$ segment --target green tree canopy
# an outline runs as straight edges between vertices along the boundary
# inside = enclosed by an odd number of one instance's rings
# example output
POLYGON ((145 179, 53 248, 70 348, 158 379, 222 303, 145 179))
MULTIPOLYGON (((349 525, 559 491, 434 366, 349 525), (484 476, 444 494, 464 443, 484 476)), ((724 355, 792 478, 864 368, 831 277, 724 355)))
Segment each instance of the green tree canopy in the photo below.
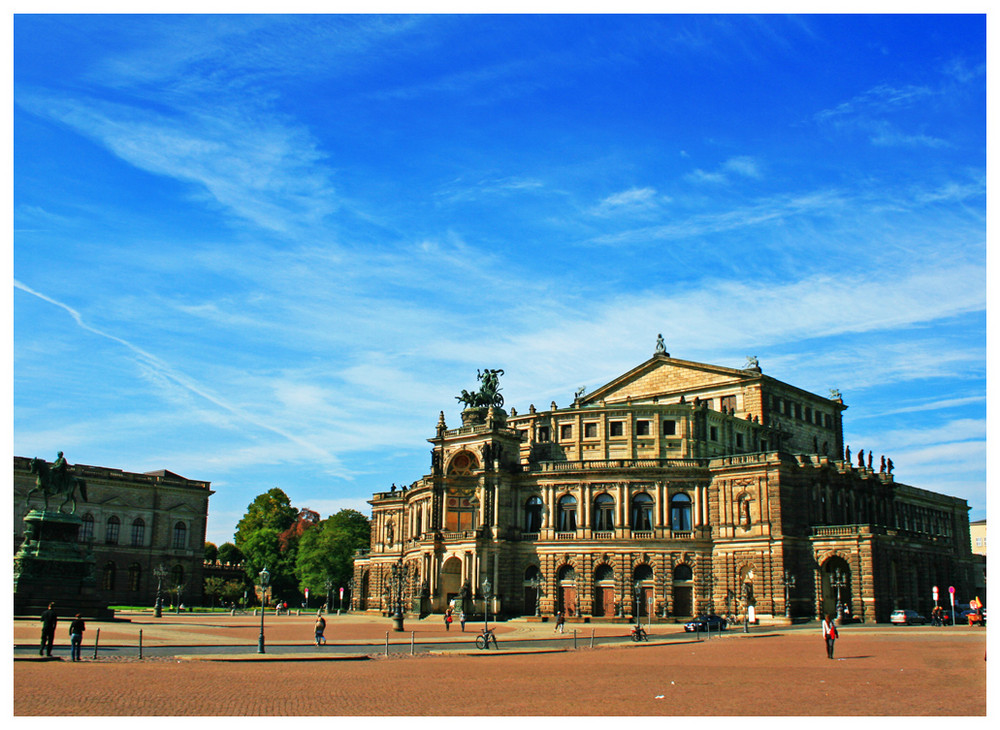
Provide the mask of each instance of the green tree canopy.
POLYGON ((218 548, 213 542, 206 541, 204 547, 204 560, 208 562, 213 562, 217 559, 218 553, 218 548))
POLYGON ((298 515, 298 510, 292 506, 289 498, 280 488, 272 488, 267 492, 256 497, 248 506, 246 513, 237 525, 237 529, 234 538, 235 544, 240 550, 244 549, 243 543, 255 532, 261 529, 272 529, 283 532, 293 525, 298 515))
POLYGON ((236 565, 243 562, 244 558, 243 554, 233 543, 227 542, 219 546, 217 558, 220 562, 225 564, 236 565))
POLYGON ((335 592, 341 587, 346 587, 353 574, 353 561, 355 550, 368 547, 370 543, 370 520, 357 510, 343 509, 319 523, 316 527, 305 532, 299 542, 295 566, 295 574, 298 579, 300 591, 308 586, 314 595, 325 595, 327 579, 331 581, 335 592))
POLYGON ((295 546, 286 541, 283 546, 279 536, 290 528, 296 521, 299 511, 291 505, 289 497, 280 489, 273 488, 267 492, 256 497, 250 504, 244 517, 239 521, 234 539, 235 545, 244 556, 244 569, 248 579, 256 585, 259 581, 259 573, 266 567, 270 575, 270 595, 276 599, 295 600, 297 595, 297 581, 294 574, 295 546))

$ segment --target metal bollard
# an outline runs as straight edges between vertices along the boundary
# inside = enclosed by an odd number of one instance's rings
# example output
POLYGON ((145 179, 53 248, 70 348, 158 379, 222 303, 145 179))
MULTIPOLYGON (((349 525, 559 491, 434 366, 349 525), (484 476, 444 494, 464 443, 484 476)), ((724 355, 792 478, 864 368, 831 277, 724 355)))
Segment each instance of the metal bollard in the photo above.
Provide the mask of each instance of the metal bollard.
POLYGON ((385 647, 385 656, 389 656, 389 632, 386 632, 385 647))
POLYGON ((100 628, 98 628, 96 633, 93 654, 93 659, 97 660, 100 632, 100 628))
POLYGON ((138 655, 139 659, 142 659, 143 657, 142 643, 143 633, 142 629, 140 629, 139 632, 139 651, 138 655))
POLYGON ((594 646, 594 642, 596 630, 592 629, 592 633, 591 637, 590 646, 591 650, 594 646))
POLYGON ((574 646, 574 650, 577 649, 577 631, 575 628, 573 632, 574 646))
POLYGON ((415 632, 411 631, 411 635, 410 652, 411 656, 414 655, 414 636, 415 632))

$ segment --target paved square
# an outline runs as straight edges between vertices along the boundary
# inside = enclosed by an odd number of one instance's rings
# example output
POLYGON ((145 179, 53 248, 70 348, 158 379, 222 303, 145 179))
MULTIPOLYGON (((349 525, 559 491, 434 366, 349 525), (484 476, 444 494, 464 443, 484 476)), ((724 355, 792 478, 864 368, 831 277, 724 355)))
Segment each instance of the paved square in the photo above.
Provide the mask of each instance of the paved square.
MULTIPOLYGON (((837 643, 837 659, 828 661, 818 628, 758 629, 747 636, 737 632, 709 641, 688 641, 671 627, 673 642, 665 645, 627 645, 542 654, 409 655, 402 645, 387 659, 374 644, 370 661, 274 661, 208 662, 167 659, 42 662, 14 662, 14 715, 221 715, 226 716, 393 715, 432 716, 524 715, 642 716, 671 715, 884 715, 983 716, 986 712, 986 634, 984 630, 877 627, 847 627, 837 643)), ((385 621, 350 626, 374 638, 385 629, 385 621)), ((309 616, 276 627, 274 631, 305 631, 309 616)), ((599 627, 599 633, 628 631, 619 627, 599 627)), ((531 630, 551 637, 551 629, 539 625, 531 630)), ((472 636, 454 637, 465 646, 472 636)))

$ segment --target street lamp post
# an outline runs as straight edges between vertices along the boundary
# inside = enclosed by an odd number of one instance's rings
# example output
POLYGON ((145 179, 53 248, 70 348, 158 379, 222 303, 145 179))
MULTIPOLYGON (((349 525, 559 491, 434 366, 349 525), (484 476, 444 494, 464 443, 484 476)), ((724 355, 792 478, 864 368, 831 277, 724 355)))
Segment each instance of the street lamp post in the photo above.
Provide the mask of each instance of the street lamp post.
POLYGON ((787 619, 791 619, 790 600, 790 591, 794 589, 796 580, 794 575, 790 571, 786 570, 784 573, 783 581, 785 597, 785 615, 787 619))
POLYGON ((348 582, 347 586, 349 591, 349 599, 348 610, 354 610, 355 599, 354 592, 356 583, 354 578, 352 577, 348 582))
POLYGON ((842 624, 843 606, 841 598, 841 590, 846 587, 847 577, 845 573, 838 567, 831 576, 831 584, 836 590, 836 623, 842 624))
POLYGON ((258 653, 265 653, 264 617, 266 602, 266 592, 269 582, 270 575, 266 567, 259 573, 259 578, 261 589, 261 613, 260 632, 258 642, 258 653))
POLYGON ((491 591, 491 586, 488 577, 483 579, 482 590, 484 598, 484 633, 488 626, 489 605, 492 594, 491 591))
POLYGON ((402 595, 404 571, 401 560, 392 565, 392 581, 395 592, 395 604, 393 616, 394 628, 395 631, 404 631, 402 605, 403 602, 402 595))
POLYGON ((161 564, 156 567, 153 572, 157 579, 157 589, 155 605, 155 617, 158 618, 162 617, 162 583, 167 574, 166 568, 161 564))
POLYGON ((333 604, 331 596, 334 584, 331 577, 328 576, 325 582, 326 596, 326 608, 327 612, 332 614, 333 608, 333 604))
POLYGON ((635 581, 634 588, 635 597, 634 608, 635 619, 637 628, 641 625, 640 613, 641 599, 641 581, 635 581))
POLYGON ((535 592, 535 616, 540 617, 540 599, 541 593, 540 589, 542 584, 540 577, 536 575, 531 579, 529 583, 533 588, 535 592))
POLYGON ((744 633, 749 633, 749 617, 750 599, 751 591, 749 582, 743 584, 744 608, 744 633))

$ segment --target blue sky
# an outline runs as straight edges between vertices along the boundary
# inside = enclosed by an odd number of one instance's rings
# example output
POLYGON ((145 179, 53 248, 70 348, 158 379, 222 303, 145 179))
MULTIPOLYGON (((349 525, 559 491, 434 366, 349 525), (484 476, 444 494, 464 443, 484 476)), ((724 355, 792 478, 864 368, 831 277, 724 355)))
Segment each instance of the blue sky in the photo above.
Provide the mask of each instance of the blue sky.
POLYGON ((973 519, 986 517, 986 24, 984 16, 22 16, 13 21, 13 453, 140 471, 164 469, 213 483, 208 539, 226 542, 252 497, 275 486, 324 516, 344 507, 363 509, 372 492, 423 476, 439 411, 459 424, 458 392, 475 389, 477 368, 500 367, 507 406, 567 404, 580 385, 592 390, 651 356, 661 331, 673 356, 735 367, 756 354, 765 373, 820 394, 844 392, 846 443, 893 458, 897 480, 968 499, 973 519))

